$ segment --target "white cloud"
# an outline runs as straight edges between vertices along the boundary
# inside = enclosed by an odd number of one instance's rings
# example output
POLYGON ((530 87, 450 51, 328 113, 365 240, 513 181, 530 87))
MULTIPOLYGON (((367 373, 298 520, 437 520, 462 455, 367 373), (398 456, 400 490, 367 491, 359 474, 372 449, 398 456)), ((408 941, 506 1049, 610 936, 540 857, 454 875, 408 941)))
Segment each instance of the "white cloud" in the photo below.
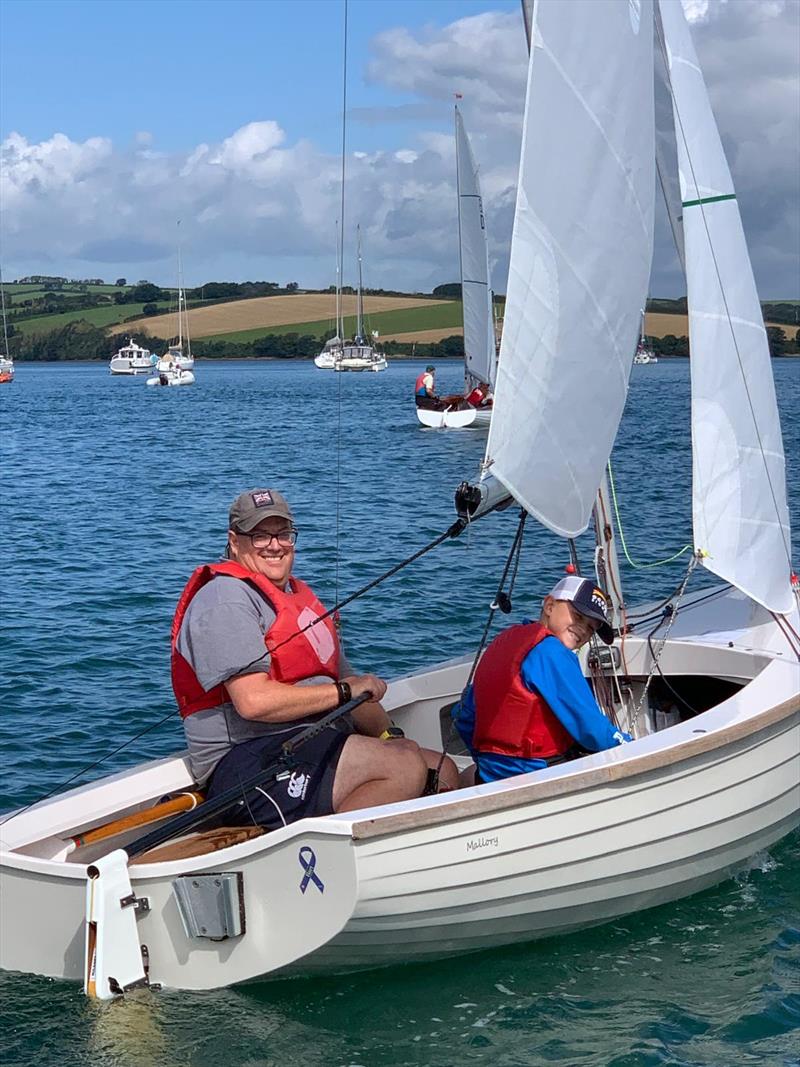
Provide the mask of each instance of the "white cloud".
MULTIPOLYGON (((285 279, 293 276, 309 287, 332 283, 336 221, 340 213, 340 160, 307 141, 290 142, 278 123, 266 118, 243 126, 216 143, 201 143, 182 153, 160 151, 144 131, 126 148, 99 136, 78 143, 62 132, 36 145, 14 132, 3 145, 4 267, 7 275, 49 271, 75 275, 118 274, 172 281, 176 219, 181 218, 188 281, 193 284, 219 277, 285 279)), ((416 132, 390 151, 352 152, 348 160, 345 229, 351 247, 356 221, 362 224, 367 282, 376 286, 426 289, 457 276, 456 218, 453 139, 430 122, 457 93, 481 171, 496 289, 503 289, 513 214, 527 54, 519 16, 488 12, 416 34, 400 28, 378 35, 372 42, 366 73, 373 82, 413 98, 397 108, 358 109, 350 121, 380 124, 399 118, 416 132)), ((797 49, 799 5, 771 0, 683 0, 694 22, 693 32, 740 197, 761 294, 790 296, 798 284, 792 270, 798 241, 797 189, 798 130, 797 49)), ((675 276, 656 275, 655 291, 681 287, 675 276)), ((347 251, 345 282, 354 270, 354 257, 347 251)))

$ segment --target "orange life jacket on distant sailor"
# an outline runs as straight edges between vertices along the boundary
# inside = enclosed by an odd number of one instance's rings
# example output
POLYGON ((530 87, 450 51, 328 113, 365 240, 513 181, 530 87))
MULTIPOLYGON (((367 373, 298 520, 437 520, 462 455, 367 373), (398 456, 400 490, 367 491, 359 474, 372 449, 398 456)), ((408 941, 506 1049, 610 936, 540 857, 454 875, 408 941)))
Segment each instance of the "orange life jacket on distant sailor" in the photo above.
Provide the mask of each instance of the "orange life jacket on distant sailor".
POLYGON ((173 621, 171 635, 171 663, 172 683, 180 714, 184 718, 199 711, 228 702, 230 698, 223 683, 208 691, 202 688, 191 665, 177 650, 178 636, 189 604, 202 587, 219 575, 230 576, 247 582, 261 593, 278 616, 264 637, 266 649, 270 654, 270 667, 267 678, 289 684, 315 676, 325 676, 338 680, 340 649, 336 628, 331 618, 319 621, 301 634, 297 632, 325 614, 325 608, 307 584, 293 577, 288 580, 292 593, 280 590, 265 577, 254 573, 232 560, 198 567, 192 574, 178 602, 173 621))
POLYGON ((566 753, 575 743, 573 738, 561 724, 542 697, 526 688, 520 674, 522 663, 529 652, 552 633, 538 622, 515 625, 502 632, 491 643, 482 657, 474 678, 475 724, 473 742, 474 750, 518 757, 546 759, 566 753))
POLYGON ((431 372, 424 371, 417 377, 415 385, 415 395, 428 395, 428 383, 424 380, 427 378, 431 378, 431 388, 432 386, 432 381, 431 372))

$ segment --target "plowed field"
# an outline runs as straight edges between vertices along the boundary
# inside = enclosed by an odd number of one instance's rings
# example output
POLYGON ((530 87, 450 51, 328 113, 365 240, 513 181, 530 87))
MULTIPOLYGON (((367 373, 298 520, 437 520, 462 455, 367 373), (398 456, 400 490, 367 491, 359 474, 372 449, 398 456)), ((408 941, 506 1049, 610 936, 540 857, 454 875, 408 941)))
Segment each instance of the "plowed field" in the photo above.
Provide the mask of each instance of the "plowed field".
MULTIPOLYGON (((334 297, 330 294, 299 294, 270 297, 262 297, 192 309, 189 313, 189 328, 192 339, 261 328, 329 319, 332 326, 335 315, 334 297)), ((372 315, 381 312, 435 305, 446 301, 414 297, 364 296, 364 315, 372 315)), ((111 333, 124 333, 144 329, 157 336, 170 337, 175 330, 175 315, 171 314, 147 317, 113 327, 111 333)), ((343 295, 343 314, 352 316, 356 314, 356 296, 343 295)))

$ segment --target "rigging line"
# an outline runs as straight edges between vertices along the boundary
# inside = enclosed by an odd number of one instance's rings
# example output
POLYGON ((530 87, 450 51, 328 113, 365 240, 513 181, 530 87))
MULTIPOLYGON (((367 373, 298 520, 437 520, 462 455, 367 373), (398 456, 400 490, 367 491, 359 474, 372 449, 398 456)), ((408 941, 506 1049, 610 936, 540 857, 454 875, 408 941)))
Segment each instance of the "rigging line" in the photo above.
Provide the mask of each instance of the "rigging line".
MULTIPOLYGON (((646 625, 655 618, 657 613, 676 596, 680 588, 680 583, 671 594, 662 601, 650 607, 645 611, 630 614, 630 618, 638 620, 631 627, 646 625)), ((730 582, 723 586, 715 588, 705 595, 697 598, 683 608, 684 612, 688 612, 706 601, 723 596, 733 587, 730 582)))
MULTIPOLYGON (((340 223, 338 248, 339 266, 337 281, 341 291, 342 286, 345 216, 346 141, 347 77, 348 5, 348 0, 343 0, 344 12, 343 41, 341 157, 340 223)), ((340 553, 341 478, 342 436, 342 372, 337 373, 337 448, 336 493, 335 562, 335 602, 339 599, 340 553)), ((344 345, 344 316, 342 312, 340 343, 342 356, 344 345)), ((341 326, 337 321, 337 335, 341 326)))
POLYGON ((111 751, 106 753, 93 763, 80 769, 63 782, 55 786, 46 793, 11 813, 5 818, 0 821, 0 825, 4 825, 33 806, 47 799, 56 792, 60 791, 82 776, 100 765, 149 732, 158 728, 176 715, 174 707, 168 714, 155 723, 149 724, 136 734, 129 738, 111 751))
POLYGON ((789 644, 791 650, 800 660, 800 636, 788 620, 782 617, 777 613, 770 611, 770 613, 789 644))
POLYGON ((396 564, 387 571, 340 601, 300 629, 291 634, 280 643, 267 650, 272 653, 290 641, 306 632, 314 626, 332 616, 343 608, 400 571, 443 542, 448 539, 457 537, 469 523, 464 519, 458 519, 448 529, 410 556, 396 564))
POLYGON ((700 714, 701 712, 688 703, 672 686, 661 668, 652 643, 652 635, 657 627, 647 635, 647 642, 657 671, 662 681, 673 696, 689 711, 694 715, 700 714))
MULTIPOLYGON (((620 657, 625 675, 629 674, 625 652, 625 640, 628 629, 628 615, 621 589, 611 563, 611 551, 613 540, 613 529, 611 519, 607 512, 603 492, 598 492, 596 505, 598 517, 602 526, 601 530, 597 532, 597 548, 600 553, 606 583, 611 585, 613 591, 616 596, 619 609, 620 657), (603 544, 599 544, 601 536, 603 544)), ((614 678, 618 676, 614 666, 614 678)))
MULTIPOLYGON (((305 632, 317 623, 323 621, 351 602, 393 575, 447 539, 458 536, 468 524, 466 520, 459 519, 448 528, 445 532, 411 556, 397 564, 381 576, 359 589, 319 617, 255 659, 241 669, 240 673, 246 673, 269 653, 273 652, 291 640, 305 632)), ((50 791, 30 802, 22 808, 11 813, 6 819, 0 820, 1 825, 71 784, 75 780, 103 763, 149 732, 157 729, 176 715, 173 708, 166 716, 154 723, 150 724, 90 765, 82 768, 65 781, 53 787, 50 791)), ((230 728, 226 718, 226 728, 230 739, 230 728)))
MULTIPOLYGON (((463 700, 467 690, 473 681, 480 657, 486 643, 494 616, 498 609, 501 598, 505 596, 504 591, 505 583, 513 562, 514 568, 508 595, 510 599, 518 571, 525 523, 527 518, 527 512, 521 507, 519 523, 494 598, 489 607, 489 612, 480 641, 473 660, 467 680, 462 690, 460 700, 463 700)), ((450 726, 435 773, 437 782, 444 760, 447 755, 447 749, 455 731, 455 723, 451 715, 450 726)))
MULTIPOLYGON (((787 532, 784 527, 772 480, 750 391, 744 369, 731 314, 714 246, 712 241, 704 204, 702 198, 695 205, 700 211, 727 319, 745 393, 748 403, 770 493, 788 564, 790 571, 792 566, 791 549, 787 540, 787 532)), ((700 185, 695 174, 693 162, 679 109, 672 88, 671 79, 667 78, 674 112, 680 131, 695 188, 699 193, 700 185)), ((671 69, 667 57, 666 43, 660 31, 659 20, 656 20, 656 31, 667 71, 671 69)))
POLYGON ((693 571, 698 561, 697 556, 692 555, 686 573, 677 594, 674 607, 670 605, 666 606, 663 614, 648 635, 648 644, 651 650, 652 664, 650 671, 644 685, 641 696, 633 712, 631 733, 635 736, 636 727, 643 706, 647 698, 649 688, 655 673, 659 668, 659 659, 664 649, 674 622, 677 617, 680 603, 693 571), (660 640, 661 645, 655 656, 650 641, 655 632, 666 622, 667 624, 666 631, 660 640))
POLYGON ((627 562, 635 569, 652 569, 672 562, 687 552, 692 550, 693 546, 688 544, 668 558, 649 563, 639 563, 633 560, 629 553, 621 520, 611 462, 609 460, 608 464, 609 482, 617 525, 620 533, 620 539, 627 562))

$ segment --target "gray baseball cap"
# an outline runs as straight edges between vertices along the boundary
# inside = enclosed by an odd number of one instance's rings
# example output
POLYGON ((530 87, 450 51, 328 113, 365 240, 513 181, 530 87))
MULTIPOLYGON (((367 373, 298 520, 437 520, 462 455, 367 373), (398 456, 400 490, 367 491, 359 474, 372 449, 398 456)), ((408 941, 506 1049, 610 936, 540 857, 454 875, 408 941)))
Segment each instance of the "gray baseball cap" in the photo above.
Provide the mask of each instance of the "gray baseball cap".
POLYGON ((254 488, 241 493, 232 503, 229 514, 229 528, 248 533, 257 527, 262 520, 273 516, 285 519, 291 524, 293 517, 290 507, 284 496, 276 490, 267 488, 254 488))

